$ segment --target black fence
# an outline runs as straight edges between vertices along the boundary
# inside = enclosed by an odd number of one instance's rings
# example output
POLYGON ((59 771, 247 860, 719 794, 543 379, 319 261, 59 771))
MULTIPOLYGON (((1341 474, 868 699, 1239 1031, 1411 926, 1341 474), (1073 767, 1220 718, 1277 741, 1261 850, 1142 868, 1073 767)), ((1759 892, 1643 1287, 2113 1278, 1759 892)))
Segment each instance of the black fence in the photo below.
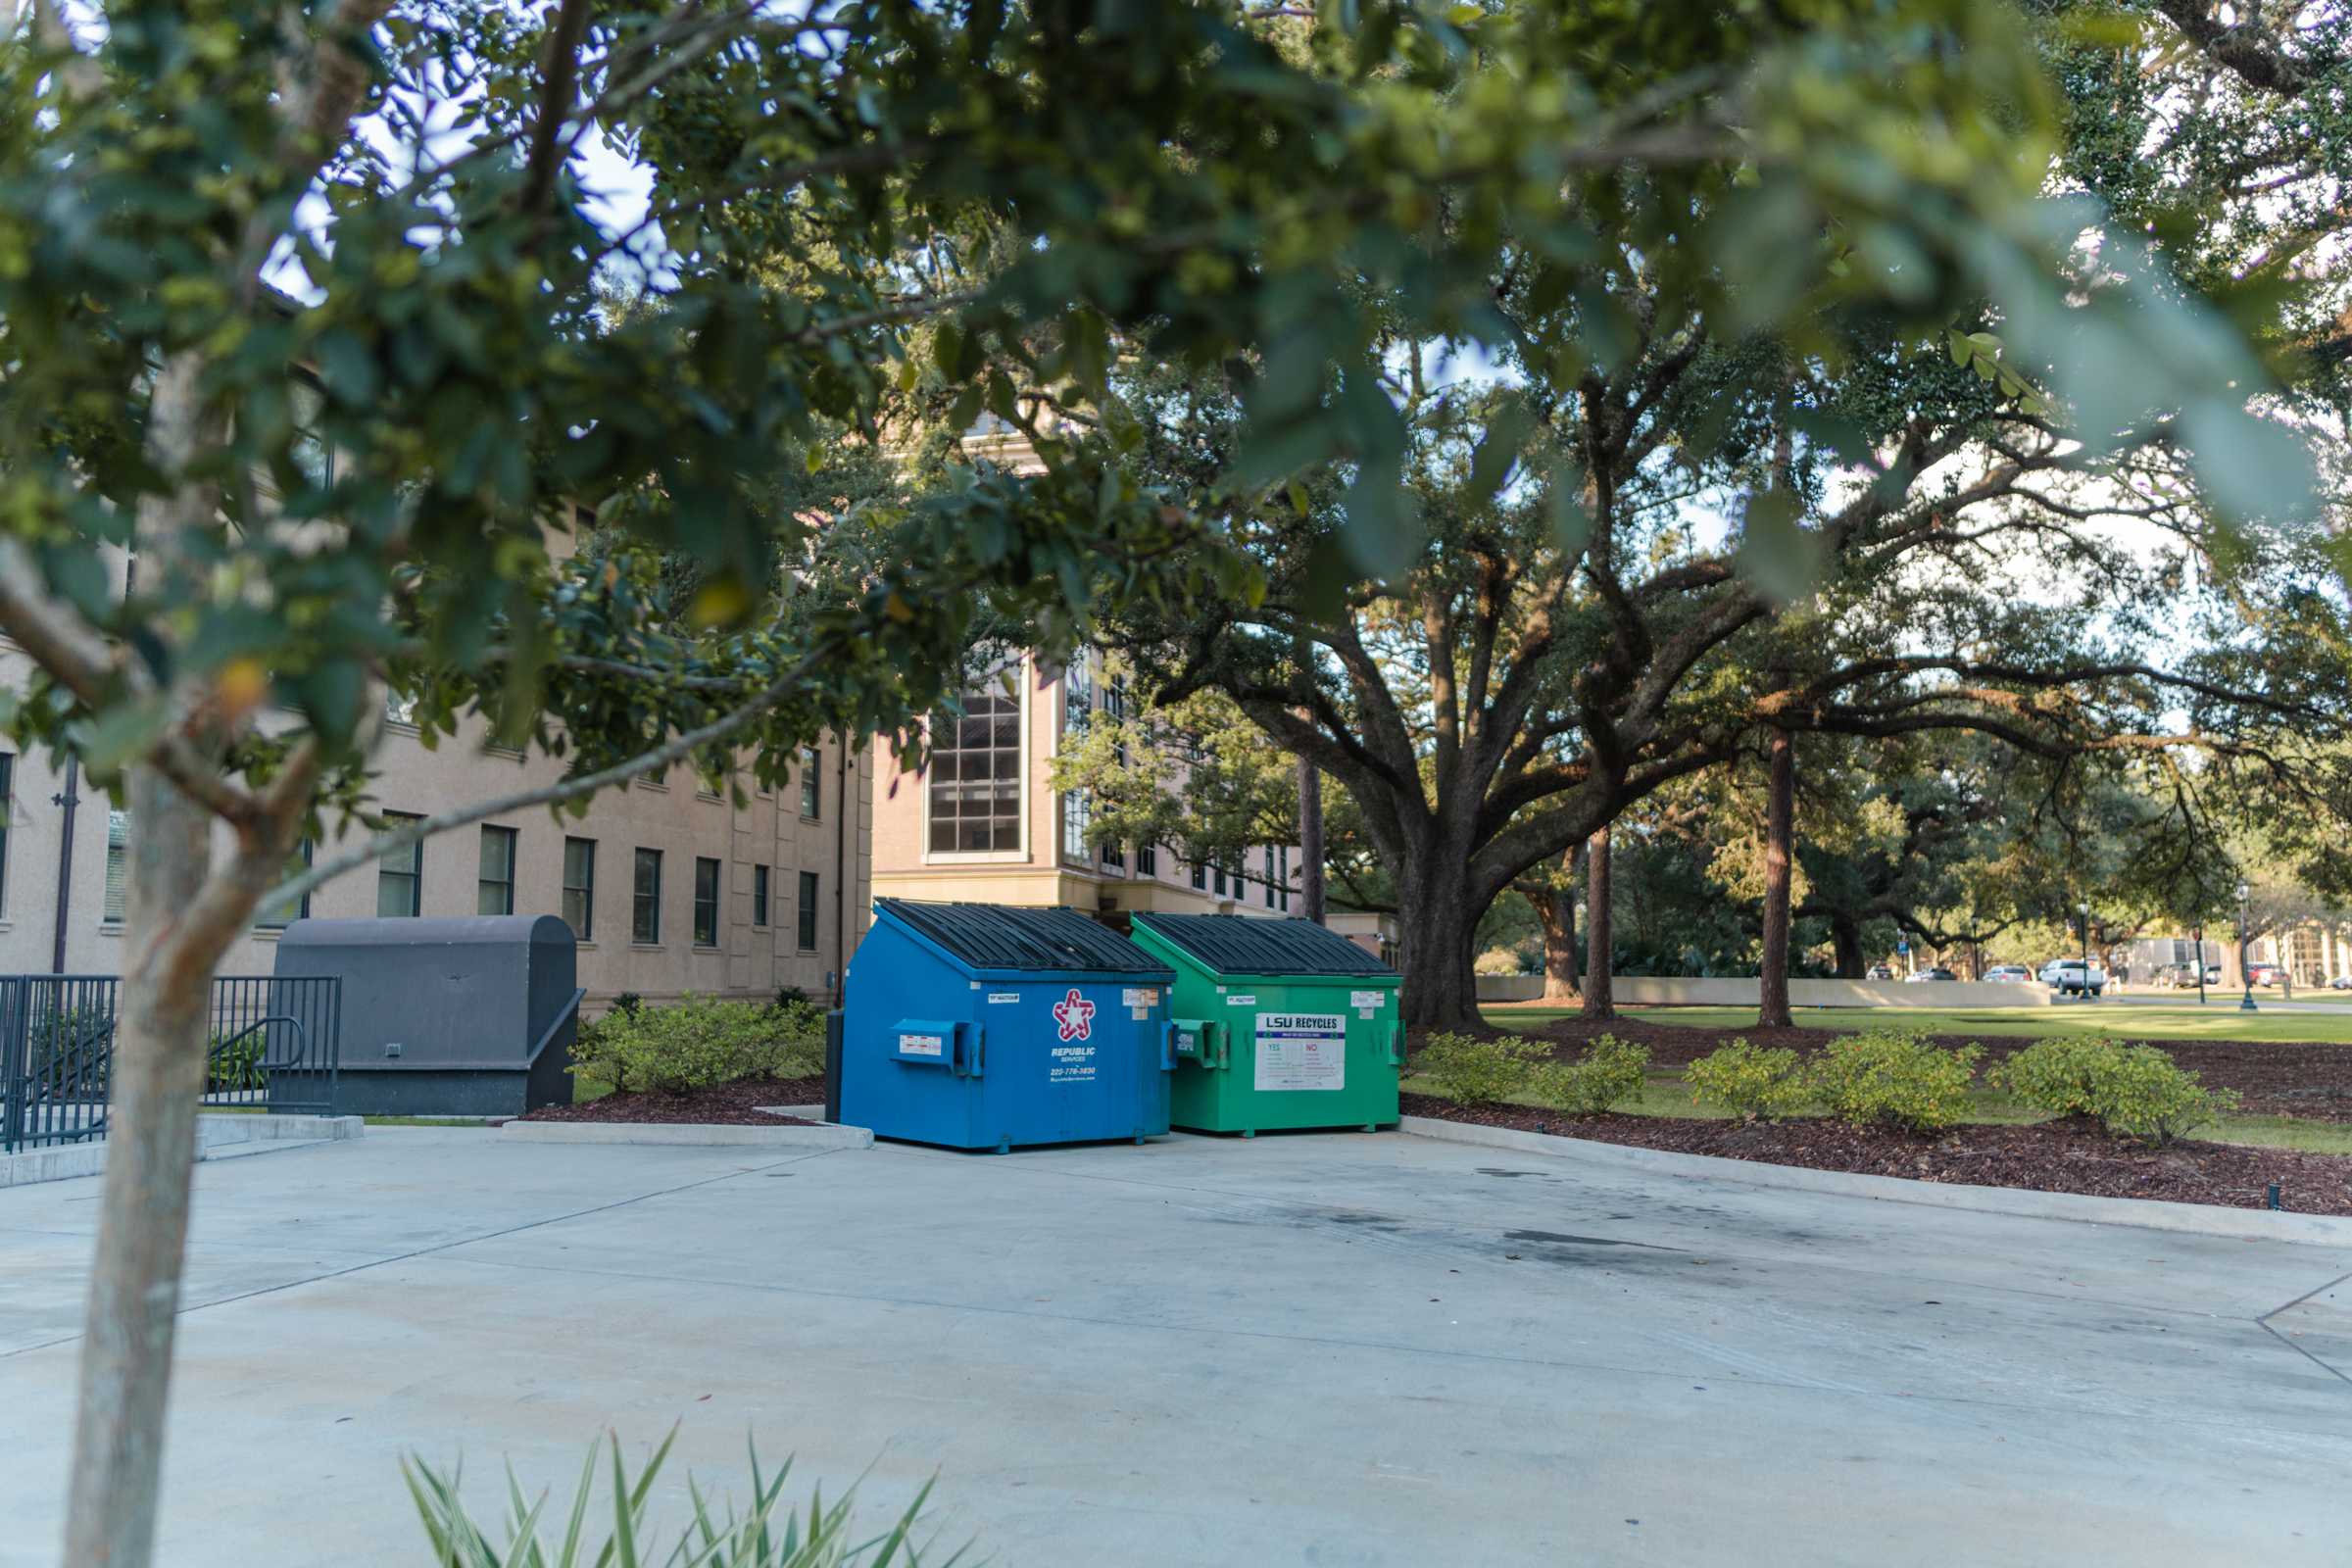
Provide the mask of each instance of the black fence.
MULTIPOLYGON (((0 975, 0 1152, 103 1138, 106 1130, 119 1013, 120 980, 113 976, 0 975)), ((225 976, 213 980, 203 1104, 279 1112, 327 1112, 333 1104, 340 1025, 340 979, 335 977, 225 976)))

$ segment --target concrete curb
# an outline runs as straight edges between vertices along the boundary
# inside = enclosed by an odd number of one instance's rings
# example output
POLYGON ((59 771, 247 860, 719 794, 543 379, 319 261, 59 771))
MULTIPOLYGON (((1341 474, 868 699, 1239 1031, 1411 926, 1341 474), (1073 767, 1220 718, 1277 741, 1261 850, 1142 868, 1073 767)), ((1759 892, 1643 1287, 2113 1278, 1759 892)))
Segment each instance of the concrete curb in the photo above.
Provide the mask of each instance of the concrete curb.
POLYGON ((1981 1212, 2251 1240, 2277 1241, 2352 1248, 2352 1218, 2221 1207, 2212 1205, 1916 1181, 1897 1177, 1830 1171, 1628 1146, 1410 1115, 1401 1118, 1398 1131, 1435 1140, 1584 1161, 1663 1176, 1690 1177, 1981 1212))
POLYGON ((510 1120, 499 1128, 499 1137, 508 1142, 623 1145, 825 1149, 864 1149, 874 1142, 870 1129, 831 1124, 819 1126, 583 1122, 510 1120))
MULTIPOLYGON (((198 1162, 269 1152, 290 1147, 355 1139, 364 1135, 364 1123, 360 1117, 248 1114, 199 1115, 197 1158, 198 1162)), ((27 1151, 0 1157, 0 1188, 98 1175, 104 1168, 107 1144, 103 1140, 27 1151)))

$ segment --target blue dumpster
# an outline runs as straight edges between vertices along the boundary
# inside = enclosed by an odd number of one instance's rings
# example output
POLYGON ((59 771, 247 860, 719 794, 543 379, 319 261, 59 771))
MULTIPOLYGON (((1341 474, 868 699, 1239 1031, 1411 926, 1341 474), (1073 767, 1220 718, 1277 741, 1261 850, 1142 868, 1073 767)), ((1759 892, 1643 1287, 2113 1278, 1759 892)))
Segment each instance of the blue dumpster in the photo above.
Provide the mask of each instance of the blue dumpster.
POLYGON ((1073 909, 882 900, 847 972, 839 1090, 840 1119, 888 1137, 968 1150, 1155 1136, 1168 1132, 1175 1039, 1168 1015, 1172 971, 1127 939, 1073 909))

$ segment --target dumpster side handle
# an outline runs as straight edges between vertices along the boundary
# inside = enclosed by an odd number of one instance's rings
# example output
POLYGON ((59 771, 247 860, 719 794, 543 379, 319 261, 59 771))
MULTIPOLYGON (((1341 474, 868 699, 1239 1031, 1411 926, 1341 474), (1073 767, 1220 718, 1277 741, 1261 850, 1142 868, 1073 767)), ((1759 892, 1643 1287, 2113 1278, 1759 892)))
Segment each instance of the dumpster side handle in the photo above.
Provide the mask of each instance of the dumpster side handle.
POLYGON ((1401 1068, 1406 1064, 1406 1029, 1402 1018, 1393 1019, 1389 1057, 1390 1064, 1401 1068))
POLYGON ((1160 1054, 1159 1069, 1164 1072, 1173 1072, 1177 1065, 1177 1048, 1178 1026, 1174 1020, 1164 1020, 1160 1025, 1160 1054))

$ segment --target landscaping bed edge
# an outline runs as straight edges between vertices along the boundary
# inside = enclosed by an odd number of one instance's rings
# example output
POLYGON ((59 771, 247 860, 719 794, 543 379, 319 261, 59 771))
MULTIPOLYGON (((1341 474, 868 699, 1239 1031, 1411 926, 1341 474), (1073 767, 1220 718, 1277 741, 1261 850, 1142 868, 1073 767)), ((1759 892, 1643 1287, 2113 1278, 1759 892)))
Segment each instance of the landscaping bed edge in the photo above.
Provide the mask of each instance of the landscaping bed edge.
POLYGON ((1399 1119, 1398 1131, 1431 1139, 1600 1163, 1654 1172, 1983 1212, 2253 1240, 2286 1241, 2352 1249, 2352 1218, 2131 1198, 2118 1198, 1923 1181, 1660 1150, 1408 1114, 1399 1119))

